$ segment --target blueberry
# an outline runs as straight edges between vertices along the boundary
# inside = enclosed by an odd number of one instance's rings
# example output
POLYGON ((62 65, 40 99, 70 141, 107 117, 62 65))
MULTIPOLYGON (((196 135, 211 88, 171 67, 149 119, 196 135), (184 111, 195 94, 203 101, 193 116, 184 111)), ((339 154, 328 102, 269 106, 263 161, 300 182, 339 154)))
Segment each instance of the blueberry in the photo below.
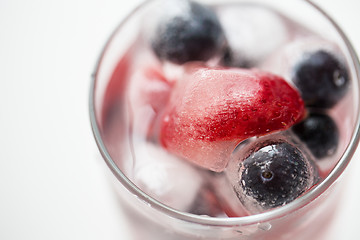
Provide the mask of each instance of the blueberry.
POLYGON ((209 8, 192 1, 184 0, 182 1, 178 1, 179 4, 185 4, 179 12, 165 19, 165 21, 160 21, 157 27, 155 36, 152 40, 152 47, 156 55, 163 60, 168 60, 174 63, 181 64, 191 61, 207 61, 217 53, 220 52, 225 44, 225 37, 221 26, 214 12, 209 8))
POLYGON ((268 209, 280 206, 290 202, 294 200, 311 187, 313 176, 312 166, 300 151, 295 147, 286 142, 279 142, 269 143, 252 153, 244 161, 242 165, 241 175, 239 183, 241 187, 239 197, 244 203, 249 202, 249 199, 253 199, 262 209, 268 209))
POLYGON ((345 95, 349 82, 349 78, 347 70, 343 63, 341 62, 332 54, 323 50, 318 50, 318 51, 308 54, 294 67, 293 80, 294 83, 300 91, 303 98, 307 106, 321 108, 329 108, 333 106, 345 95))
POLYGON ((328 115, 320 113, 310 113, 308 117, 303 121, 296 125, 292 128, 294 132, 307 146, 314 156, 320 159, 333 154, 336 150, 338 145, 339 139, 339 132, 336 123, 328 115))

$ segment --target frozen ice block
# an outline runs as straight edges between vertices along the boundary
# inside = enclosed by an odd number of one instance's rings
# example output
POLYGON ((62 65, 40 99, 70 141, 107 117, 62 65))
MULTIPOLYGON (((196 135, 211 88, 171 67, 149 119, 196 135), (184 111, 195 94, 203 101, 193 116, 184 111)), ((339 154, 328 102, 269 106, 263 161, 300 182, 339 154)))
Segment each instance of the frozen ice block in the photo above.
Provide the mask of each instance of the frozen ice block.
POLYGON ((245 4, 241 5, 221 7, 217 8, 217 13, 222 24, 228 42, 229 48, 230 60, 229 65, 239 67, 250 67, 254 66, 283 45, 290 40, 290 31, 284 22, 284 19, 274 11, 268 8, 250 4, 245 4))
POLYGON ((205 168, 219 172, 225 168, 233 151, 238 143, 250 137, 268 134, 274 131, 286 129, 301 119, 304 113, 303 103, 298 93, 281 78, 272 74, 258 71, 234 68, 209 68, 196 64, 189 64, 183 76, 174 87, 160 123, 160 141, 163 146, 172 153, 205 168))
POLYGON ((157 200, 176 209, 187 212, 191 208, 204 183, 201 173, 193 166, 187 162, 180 159, 170 154, 159 146, 149 143, 144 142, 134 143, 134 152, 135 152, 133 165, 128 165, 128 172, 130 177, 139 188, 157 200))

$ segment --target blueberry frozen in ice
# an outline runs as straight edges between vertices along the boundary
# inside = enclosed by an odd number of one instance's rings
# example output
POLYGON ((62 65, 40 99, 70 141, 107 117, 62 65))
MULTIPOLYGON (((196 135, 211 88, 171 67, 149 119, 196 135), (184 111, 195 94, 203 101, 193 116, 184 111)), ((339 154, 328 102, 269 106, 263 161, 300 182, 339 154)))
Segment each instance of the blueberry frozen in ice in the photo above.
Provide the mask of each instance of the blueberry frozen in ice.
POLYGON ((243 159, 238 160, 237 164, 226 170, 230 172, 229 177, 231 183, 239 199, 250 213, 255 213, 260 212, 280 206, 290 202, 299 197, 313 185, 317 175, 313 164, 307 156, 295 146, 282 140, 267 140, 262 142, 257 143, 254 149, 243 159))
POLYGON ((161 18, 160 16, 151 41, 152 47, 155 53, 160 59, 170 61, 174 63, 181 64, 190 61, 206 61, 218 53, 221 52, 225 45, 225 37, 221 26, 214 12, 208 7, 196 2, 189 0, 170 0, 162 1, 161 18), (174 5, 168 8, 167 7, 171 5, 172 3, 174 5))
POLYGON ((329 156, 333 155, 337 148, 339 140, 339 131, 335 122, 331 117, 323 113, 315 113, 310 113, 308 117, 303 121, 296 125, 292 128, 294 132, 307 146, 315 157, 319 159, 329 156))
POLYGON ((294 83, 298 88, 307 106, 323 108, 329 108, 335 105, 345 94, 348 88, 349 78, 345 65, 331 53, 323 50, 319 50, 307 54, 295 65, 292 79, 294 83))

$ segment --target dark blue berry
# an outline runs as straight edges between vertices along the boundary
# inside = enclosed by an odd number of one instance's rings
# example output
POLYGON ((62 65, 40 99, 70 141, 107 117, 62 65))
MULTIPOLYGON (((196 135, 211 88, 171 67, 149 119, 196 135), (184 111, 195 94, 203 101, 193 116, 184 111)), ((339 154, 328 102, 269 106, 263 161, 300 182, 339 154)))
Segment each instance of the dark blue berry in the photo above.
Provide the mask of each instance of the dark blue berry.
POLYGON ((336 150, 338 145, 339 139, 339 132, 336 123, 328 115, 320 113, 311 113, 306 119, 293 127, 294 133, 304 142, 315 157, 319 158, 323 158, 332 155, 336 150))
POLYGON ((222 50, 225 44, 225 37, 223 31, 215 13, 209 8, 192 1, 184 0, 180 0, 176 2, 187 5, 179 13, 169 17, 164 21, 160 22, 157 27, 155 36, 152 40, 152 47, 156 55, 161 59, 170 61, 178 64, 182 64, 191 61, 204 61, 208 60, 222 50))
POLYGON ((322 50, 320 50, 304 56, 304 58, 294 67, 293 81, 299 90, 307 106, 321 108, 329 108, 335 105, 345 94, 347 90, 349 82, 349 78, 347 70, 343 63, 338 60, 333 54, 322 50))
POLYGON ((290 202, 297 198, 309 188, 313 181, 313 173, 312 168, 308 161, 300 151, 295 147, 285 142, 269 143, 252 153, 244 161, 239 183, 241 187, 242 191, 238 193, 239 197, 242 201, 247 202, 252 198, 263 209, 268 209, 280 206, 290 202))

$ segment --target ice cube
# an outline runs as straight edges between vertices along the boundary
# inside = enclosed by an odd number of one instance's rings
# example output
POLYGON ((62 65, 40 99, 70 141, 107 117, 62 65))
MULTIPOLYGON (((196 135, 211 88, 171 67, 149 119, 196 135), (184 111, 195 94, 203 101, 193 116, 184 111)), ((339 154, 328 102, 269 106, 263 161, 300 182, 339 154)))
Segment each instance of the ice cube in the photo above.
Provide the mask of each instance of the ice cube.
POLYGON ((284 205, 294 200, 303 194, 313 186, 318 180, 318 172, 309 154, 303 149, 301 144, 292 139, 290 133, 278 133, 257 139, 234 152, 233 157, 226 170, 227 176, 239 200, 250 214, 258 213, 284 205))
POLYGON ((155 139, 158 131, 157 130, 156 120, 162 112, 168 100, 172 86, 172 84, 166 76, 165 78, 161 65, 152 53, 143 49, 141 57, 137 58, 128 80, 129 85, 127 90, 127 98, 130 108, 131 117, 135 123, 132 127, 132 131, 139 135, 146 136, 147 139, 155 139))
POLYGON ((239 67, 251 67, 255 65, 284 44, 290 39, 290 33, 284 22, 284 19, 274 11, 268 8, 252 4, 239 4, 232 6, 220 7, 216 10, 226 35, 230 49, 230 64, 228 65, 239 67))
POLYGON ((160 142, 167 150, 204 168, 219 172, 223 171, 227 164, 230 156, 238 143, 247 138, 266 134, 288 128, 303 116, 303 103, 297 92, 282 79, 271 74, 253 70, 234 68, 208 68, 196 63, 187 65, 188 69, 182 78, 175 85, 161 120, 160 129, 160 142))
POLYGON ((281 76, 290 82, 293 76, 294 68, 298 62, 302 60, 305 56, 320 50, 331 53, 338 57, 340 61, 344 62, 344 58, 340 48, 334 43, 316 36, 307 37, 299 38, 297 40, 290 42, 274 53, 268 56, 262 63, 257 66, 257 68, 277 74, 281 76))
POLYGON ((187 162, 180 159, 170 154, 160 147, 151 143, 142 141, 138 143, 135 139, 133 153, 134 151, 134 161, 132 165, 128 165, 126 171, 131 180, 141 189, 146 193, 163 203, 176 209, 183 211, 189 211, 199 193, 204 182, 200 172, 193 166, 187 162))

